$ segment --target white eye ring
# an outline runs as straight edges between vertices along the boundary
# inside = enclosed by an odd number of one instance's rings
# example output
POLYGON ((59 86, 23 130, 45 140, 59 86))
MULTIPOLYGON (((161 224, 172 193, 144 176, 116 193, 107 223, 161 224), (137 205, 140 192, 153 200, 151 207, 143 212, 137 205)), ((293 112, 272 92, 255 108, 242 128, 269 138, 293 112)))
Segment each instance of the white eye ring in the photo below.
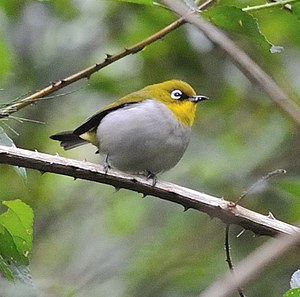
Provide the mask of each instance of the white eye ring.
POLYGON ((182 94, 183 94, 181 90, 177 89, 175 90, 173 90, 170 95, 171 95, 171 98, 176 99, 180 99, 182 98, 182 94))

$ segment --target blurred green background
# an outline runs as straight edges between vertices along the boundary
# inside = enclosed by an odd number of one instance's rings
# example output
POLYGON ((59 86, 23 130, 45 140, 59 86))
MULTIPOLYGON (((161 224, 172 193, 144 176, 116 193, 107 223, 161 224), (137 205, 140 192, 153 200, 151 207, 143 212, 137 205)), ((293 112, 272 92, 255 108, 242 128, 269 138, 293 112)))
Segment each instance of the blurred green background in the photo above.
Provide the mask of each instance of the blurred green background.
MULTIPOLYGON (((262 176, 278 168, 285 168, 288 174, 272 179, 243 201, 242 205, 263 214, 270 212, 278 219, 292 224, 300 219, 300 183, 299 128, 291 118, 275 105, 263 91, 253 84, 235 67, 227 56, 191 25, 184 26, 136 54, 128 56, 95 74, 88 80, 82 80, 54 95, 20 111, 13 116, 41 121, 46 124, 22 123, 15 119, 1 120, 0 124, 19 147, 102 164, 100 156, 94 154, 96 148, 88 146, 65 152, 49 136, 59 131, 75 128, 89 116, 118 98, 147 85, 175 78, 189 82, 199 94, 209 96, 210 100, 199 104, 190 145, 182 160, 174 169, 158 178, 232 201, 262 176)), ((224 225, 217 219, 212 220, 205 214, 192 210, 184 212, 181 206, 152 197, 142 199, 142 195, 125 190, 115 191, 113 187, 51 174, 27 170, 28 180, 24 183, 11 166, 0 165, 0 200, 21 199, 32 207, 34 212, 34 237, 30 267, 34 282, 39 291, 39 296, 113 297, 136 296, 159 296, 163 297, 196 296, 227 270, 224 248, 224 225)), ((42 2, 30 0, 0 0, 0 104, 32 93, 104 59, 106 54, 113 54, 149 36, 176 19, 173 14, 159 7, 98 0, 59 0, 42 2)), ((290 96, 296 102, 300 105, 300 22, 291 12, 278 8, 255 12, 262 32, 273 44, 283 46, 284 52, 272 54, 238 35, 230 34, 231 38, 255 60, 290 96)), ((266 273, 247 286, 245 291, 247 296, 282 296, 289 288, 289 280, 293 271, 300 268, 299 251, 295 251, 271 266, 266 273)), ((236 238, 241 229, 237 226, 232 228, 231 237, 233 260, 237 263, 269 238, 255 237, 248 231, 236 238)), ((233 1, 226 0, 216 4, 243 7, 264 4, 254 0, 233 1)))

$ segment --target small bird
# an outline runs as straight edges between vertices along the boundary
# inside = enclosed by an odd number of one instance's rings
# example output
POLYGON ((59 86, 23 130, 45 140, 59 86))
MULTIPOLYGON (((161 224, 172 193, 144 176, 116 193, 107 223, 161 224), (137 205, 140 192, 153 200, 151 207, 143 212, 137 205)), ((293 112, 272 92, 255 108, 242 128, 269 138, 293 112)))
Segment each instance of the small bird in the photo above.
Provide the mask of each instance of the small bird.
POLYGON ((60 145, 66 150, 74 148, 87 143, 91 143, 97 147, 100 154, 104 156, 104 169, 106 173, 112 166, 122 171, 133 173, 146 173, 147 178, 152 178, 154 186, 156 182, 156 174, 170 169, 176 165, 183 155, 190 141, 191 127, 195 117, 196 103, 209 98, 205 96, 197 95, 191 86, 185 82, 178 80, 171 80, 165 82, 147 86, 120 99, 101 110, 89 118, 73 131, 66 131, 50 136, 51 139, 60 141, 60 145))

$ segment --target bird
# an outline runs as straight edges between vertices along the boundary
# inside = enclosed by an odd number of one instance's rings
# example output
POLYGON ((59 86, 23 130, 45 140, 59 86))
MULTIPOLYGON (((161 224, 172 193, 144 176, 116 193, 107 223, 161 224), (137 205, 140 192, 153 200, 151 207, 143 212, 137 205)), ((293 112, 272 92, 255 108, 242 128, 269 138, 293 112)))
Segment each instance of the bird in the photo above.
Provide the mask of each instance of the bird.
POLYGON ((160 83, 149 85, 140 90, 129 94, 109 105, 90 117, 74 130, 60 132, 51 136, 51 139, 59 141, 65 151, 89 143, 95 145, 99 150, 95 153, 100 153, 104 158, 104 168, 105 174, 112 167, 125 172, 132 173, 145 174, 147 178, 152 178, 155 186, 157 179, 157 174, 168 170, 174 167, 182 157, 188 146, 191 134, 191 127, 194 121, 197 103, 209 99, 205 96, 197 94, 190 85, 183 81, 174 79, 160 83))

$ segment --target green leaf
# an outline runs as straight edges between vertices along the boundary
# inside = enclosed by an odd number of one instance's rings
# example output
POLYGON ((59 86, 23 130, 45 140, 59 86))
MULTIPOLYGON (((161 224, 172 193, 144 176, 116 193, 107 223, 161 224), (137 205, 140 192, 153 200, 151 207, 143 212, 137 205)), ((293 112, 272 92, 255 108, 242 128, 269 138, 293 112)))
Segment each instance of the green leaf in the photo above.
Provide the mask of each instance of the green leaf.
POLYGON ((273 53, 282 51, 283 47, 275 46, 269 42, 265 36, 261 32, 257 20, 251 15, 239 8, 231 6, 220 7, 212 8, 206 11, 202 12, 202 15, 206 17, 213 23, 221 28, 240 34, 247 38, 247 39, 263 48, 269 49, 273 53))
POLYGON ((31 208, 20 200, 13 201, 5 201, 1 203, 8 207, 8 211, 0 215, 0 267, 7 278, 14 281, 17 285, 12 288, 18 292, 22 291, 22 296, 28 296, 32 297, 37 295, 32 279, 28 265, 29 263, 30 252, 32 247, 32 237, 33 213, 31 208))
MULTIPOLYGON (((29 263, 30 252, 32 247, 32 237, 33 213, 31 208, 20 200, 16 200, 12 201, 3 201, 2 204, 8 207, 8 211, 0 215, 0 254, 7 267, 13 275, 13 271, 9 268, 12 264, 17 267, 23 265, 28 265, 29 263)), ((3 261, 1 264, 1 269, 3 266, 3 261)))
POLYGON ((4 260, 2 256, 0 254, 0 267, 6 277, 10 280, 14 280, 14 279, 11 272, 8 267, 8 263, 4 260))
POLYGON ((300 19, 300 2, 296 2, 296 3, 292 5, 292 11, 294 15, 295 13, 295 15, 299 21, 300 19))
POLYGON ((295 288, 297 289, 292 289, 285 293, 284 296, 285 297, 300 297, 300 288, 295 288))
MULTIPOLYGON (((5 132, 1 126, 0 128, 0 144, 6 146, 12 147, 16 147, 13 141, 5 132)), ((22 167, 14 166, 14 168, 19 175, 23 180, 24 181, 28 180, 27 179, 26 169, 22 167)))

